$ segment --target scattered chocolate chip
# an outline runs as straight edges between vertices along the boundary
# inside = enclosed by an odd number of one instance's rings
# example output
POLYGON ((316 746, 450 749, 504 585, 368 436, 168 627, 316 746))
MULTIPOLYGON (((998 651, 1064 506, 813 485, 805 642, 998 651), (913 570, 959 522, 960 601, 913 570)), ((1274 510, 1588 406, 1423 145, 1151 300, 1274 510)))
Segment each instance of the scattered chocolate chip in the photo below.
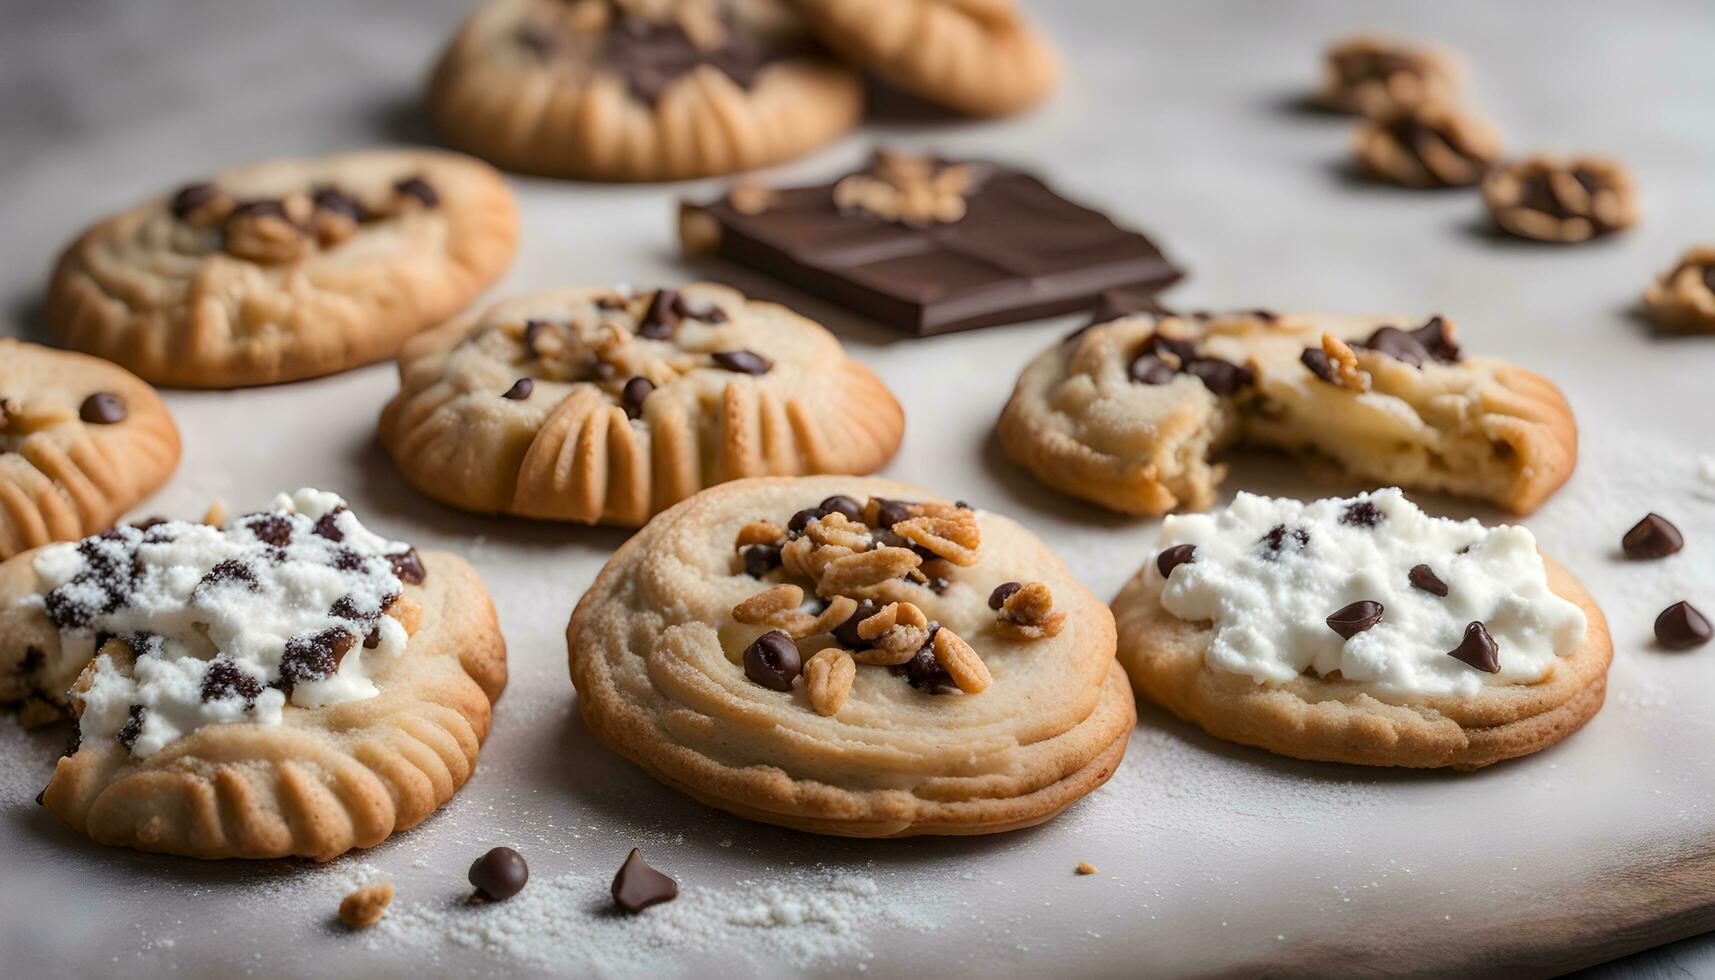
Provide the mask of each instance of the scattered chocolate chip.
POLYGON ((1197 358, 1199 353, 1196 343, 1191 340, 1176 338, 1157 333, 1151 335, 1140 349, 1140 353, 1158 353, 1164 351, 1171 354, 1183 365, 1197 358))
POLYGON ((1322 381, 1337 385, 1339 379, 1339 375, 1329 355, 1320 348, 1307 348, 1302 351, 1300 358, 1301 363, 1322 381))
POLYGON ((993 610, 1000 610, 1007 599, 1022 588, 1022 583, 1010 580, 995 587, 988 598, 988 606, 993 610))
POLYGON ((315 189, 312 194, 312 201, 317 209, 344 216, 358 222, 363 221, 366 217, 364 208, 355 198, 331 186, 323 186, 315 189))
POLYGON ((1263 557, 1271 559, 1277 557, 1288 543, 1288 537, 1296 545, 1295 550, 1301 551, 1308 545, 1309 533, 1307 529, 1300 527, 1289 529, 1282 523, 1271 529, 1260 541, 1265 547, 1265 553, 1263 557))
POLYGON ((395 576, 408 584, 420 584, 424 581, 426 574, 419 557, 414 548, 409 548, 405 551, 393 554, 387 556, 395 576))
POLYGON ((838 513, 853 522, 862 523, 863 519, 863 508, 855 499, 844 495, 834 495, 825 499, 819 504, 817 509, 824 515, 838 513))
POLYGON ((816 508, 806 508, 797 512, 789 519, 788 528, 788 533, 794 535, 801 534, 809 523, 823 516, 822 510, 816 508))
POLYGON ((726 312, 710 302, 693 300, 680 293, 675 293, 673 309, 680 317, 712 324, 726 323, 728 319, 726 312))
POLYGON ((1654 624, 1655 635, 1662 646, 1672 649, 1686 649, 1702 645, 1711 639, 1712 629, 1709 620, 1697 609, 1684 600, 1667 607, 1657 618, 1654 624))
POLYGON ((217 189, 213 183, 200 182, 185 186, 175 193, 170 203, 170 211, 178 220, 185 220, 190 214, 209 201, 216 195, 217 189))
POLYGON ((296 636, 287 641, 279 666, 280 678, 279 687, 289 695, 298 681, 312 681, 324 679, 336 673, 343 658, 357 642, 357 638, 343 628, 333 627, 315 633, 296 636))
POLYGON ((893 525, 911 519, 910 509, 911 503, 881 498, 873 498, 877 504, 877 526, 886 529, 891 529, 893 525))
POLYGON ((1483 624, 1475 621, 1468 624, 1461 643, 1455 650, 1447 651, 1449 655, 1477 669, 1491 673, 1499 672, 1498 655, 1498 646, 1483 624))
POLYGON ((146 711, 145 705, 134 704, 130 706, 128 719, 115 735, 116 740, 122 745, 129 749, 140 735, 146 711))
POLYGON ((488 901, 503 901, 519 893, 525 886, 529 877, 528 867, 523 857, 516 851, 507 847, 495 847, 476 860, 470 867, 467 877, 479 897, 488 901))
POLYGON ((205 702, 229 698, 240 698, 251 705, 263 690, 260 682, 237 666, 230 658, 218 657, 210 662, 206 670, 201 690, 201 700, 205 702))
POLYGON ((1676 526, 1656 513, 1651 512, 1624 534, 1621 547, 1627 557, 1636 560, 1659 559, 1680 551, 1684 544, 1683 536, 1676 526))
POLYGON ((1330 629, 1346 640, 1377 625, 1383 618, 1384 608, 1381 603, 1370 600, 1359 600, 1344 607, 1327 617, 1326 622, 1330 629))
POLYGON ((226 559, 216 564, 209 572, 204 575, 193 592, 200 592, 206 589, 227 583, 236 583, 251 591, 256 591, 259 586, 254 570, 242 561, 235 559, 226 559))
POLYGON ((858 633, 858 625, 866 619, 876 614, 880 609, 873 600, 865 599, 860 601, 858 607, 846 621, 833 629, 831 633, 844 649, 851 650, 863 649, 872 646, 872 642, 864 639, 858 633))
POLYGON ((528 377, 518 378, 501 396, 503 399, 519 401, 528 399, 534 391, 534 380, 528 377))
POLYGON ((294 526, 292 521, 282 514, 270 513, 258 513, 244 517, 243 524, 260 542, 277 547, 284 547, 290 543, 294 526))
POLYGON ((1202 381, 1211 392, 1217 395, 1226 396, 1254 383, 1255 379, 1254 370, 1213 357, 1197 357, 1186 362, 1182 370, 1202 381))
POLYGON ((1383 326, 1375 331, 1366 339, 1355 346, 1363 347, 1419 368, 1430 355, 1429 349, 1413 335, 1392 326, 1383 326))
POLYGON ((613 879, 611 892, 615 905, 624 912, 634 914, 647 908, 676 898, 678 893, 676 881, 646 864, 639 849, 633 847, 628 857, 613 879))
POLYGON ((628 417, 634 419, 641 417, 644 403, 656 388, 652 381, 642 376, 634 376, 627 381, 622 389, 621 403, 628 417))
POLYGON ((933 638, 940 628, 938 623, 931 621, 927 640, 911 660, 903 664, 890 667, 890 672, 904 677, 913 688, 926 691, 931 694, 948 694, 958 690, 956 683, 940 663, 933 649, 933 638))
POLYGON ((792 682, 800 673, 802 664, 801 657, 794 641, 785 632, 770 630, 759 637, 745 650, 743 658, 746 677, 769 689, 782 692, 791 690, 792 682))
POLYGON ((1344 510, 1338 521, 1344 525, 1368 528, 1372 528, 1385 519, 1385 515, 1370 501, 1364 500, 1349 504, 1344 510))
POLYGON ((167 518, 160 516, 151 516, 138 521, 131 522, 129 526, 140 531, 148 531, 162 525, 170 523, 167 518))
POLYGON ((395 182, 393 188, 395 192, 417 198, 424 205, 428 207, 436 207, 440 201, 438 193, 422 176, 414 175, 395 182))
POLYGON ((344 532, 339 526, 339 515, 348 509, 342 505, 322 515, 313 526, 312 533, 337 543, 344 540, 344 532))
POLYGON ((740 552, 745 573, 759 580, 782 563, 781 546, 773 544, 753 544, 745 547, 740 552))
POLYGON ((1160 358, 1152 354, 1144 354, 1133 360, 1128 369, 1128 375, 1133 381, 1147 385, 1156 386, 1170 383, 1176 375, 1174 369, 1160 358))
POLYGON ((1462 353, 1461 348, 1448 331, 1446 322, 1442 316, 1434 316, 1422 326, 1410 332, 1409 336, 1420 344, 1435 360, 1445 363, 1456 363, 1461 359, 1462 353))
POLYGON ((1159 572, 1166 579, 1177 566, 1194 560, 1196 546, 1192 544, 1180 544, 1165 549, 1158 554, 1156 564, 1159 572))
POLYGON ((734 351, 719 351, 712 353, 711 358, 718 367, 730 371, 754 375, 766 374, 772 368, 772 363, 764 357, 747 350, 736 350, 734 351))
POLYGON ((97 392, 87 397, 82 403, 79 410, 80 419, 85 423, 106 425, 121 422, 127 417, 127 409, 124 401, 116 394, 105 392, 97 392))
POLYGON ((664 340, 671 337, 680 320, 680 316, 676 311, 678 295, 677 291, 670 289, 661 289, 654 294, 638 326, 637 334, 648 339, 664 340))
POLYGON ((1449 587, 1435 573, 1427 564, 1418 564, 1409 571, 1408 578, 1412 586, 1436 596, 1445 598, 1449 593, 1449 587))

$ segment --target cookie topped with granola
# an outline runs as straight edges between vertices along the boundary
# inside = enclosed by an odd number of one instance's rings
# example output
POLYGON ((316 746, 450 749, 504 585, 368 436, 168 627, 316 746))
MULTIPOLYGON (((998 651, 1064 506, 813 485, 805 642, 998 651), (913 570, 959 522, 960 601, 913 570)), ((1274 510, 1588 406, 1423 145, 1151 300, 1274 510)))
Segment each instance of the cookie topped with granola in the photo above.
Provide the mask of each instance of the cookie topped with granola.
POLYGON ((707 490, 656 517, 615 555, 577 607, 567 631, 572 675, 586 723, 607 744, 671 786, 741 816, 813 832, 868 837, 995 832, 1044 822, 1105 781, 1122 755, 1136 716, 1124 673, 1115 663, 1113 617, 1039 540, 1008 518, 901 483, 852 477, 746 479, 707 490))

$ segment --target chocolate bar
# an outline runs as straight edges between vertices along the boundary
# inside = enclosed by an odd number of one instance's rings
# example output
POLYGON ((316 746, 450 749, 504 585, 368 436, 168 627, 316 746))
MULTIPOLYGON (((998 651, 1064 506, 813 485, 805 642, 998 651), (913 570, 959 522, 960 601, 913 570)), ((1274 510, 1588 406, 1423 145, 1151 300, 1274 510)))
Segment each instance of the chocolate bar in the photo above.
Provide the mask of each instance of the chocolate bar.
POLYGON ((1183 277, 1146 236, 1117 226, 1103 214, 1062 198, 1035 176, 992 163, 878 153, 868 168, 825 185, 783 189, 737 186, 721 199, 708 204, 681 203, 680 234, 686 251, 717 254, 887 323, 926 335, 1027 320, 1087 309, 1104 291, 1119 287, 1152 293, 1183 277))

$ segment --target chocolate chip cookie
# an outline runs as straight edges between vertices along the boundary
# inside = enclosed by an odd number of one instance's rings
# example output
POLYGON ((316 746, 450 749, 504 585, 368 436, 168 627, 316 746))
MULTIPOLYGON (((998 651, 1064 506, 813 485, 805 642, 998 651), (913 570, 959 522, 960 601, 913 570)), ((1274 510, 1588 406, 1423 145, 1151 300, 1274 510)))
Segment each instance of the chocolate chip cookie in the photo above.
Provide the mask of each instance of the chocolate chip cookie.
POLYGON ((1689 249, 1674 268, 1665 273, 1647 289, 1643 297, 1646 310, 1653 321, 1664 330, 1685 333, 1715 333, 1715 246, 1704 245, 1689 249))
POLYGON ((1048 485, 1123 513, 1154 514, 1177 508, 1207 509, 1225 469, 1211 456, 1233 445, 1282 450, 1330 461, 1347 474, 1380 483, 1461 494, 1527 514, 1564 483, 1576 463, 1577 433, 1570 407, 1553 383, 1524 369, 1489 358, 1465 355, 1447 318, 1434 317, 1420 324, 1397 318, 1255 312, 1219 315, 1131 316, 1089 328, 1044 352, 1026 367, 998 423, 1006 451, 1048 485))
POLYGON ((779 0, 489 0, 477 9, 440 59, 427 98, 436 123, 448 142, 510 170, 550 176, 600 180, 663 181, 727 173, 777 164, 821 147, 856 126, 864 98, 858 75, 831 59, 808 35, 792 5, 779 0))
POLYGON ((431 150, 373 150, 315 159, 276 161, 225 171, 103 221, 74 242, 59 260, 48 299, 48 320, 66 345, 117 362, 154 384, 195 388, 229 388, 297 380, 333 373, 392 356, 406 337, 457 312, 504 270, 515 248, 517 217, 511 194, 495 170, 469 157, 431 150))
POLYGON ((53 541, 73 540, 104 528, 163 484, 180 460, 180 440, 177 428, 158 394, 136 376, 104 360, 0 337, 0 560, 53 541))
POLYGON ((400 356, 401 389, 382 413, 381 438, 408 481, 430 497, 463 509, 553 520, 638 526, 657 512, 713 483, 768 474, 869 473, 884 465, 901 443, 904 419, 900 405, 875 374, 847 356, 836 339, 819 325, 779 305, 751 301, 728 287, 695 284, 647 291, 580 286, 521 296, 450 322, 410 342, 400 356))
POLYGON ((1112 615, 1034 535, 1002 516, 907 485, 857 477, 755 478, 710 488, 657 517, 618 551, 577 606, 567 630, 571 671, 584 721, 607 745, 665 783, 706 803, 748 818, 817 833, 864 837, 998 832, 1044 822, 1104 782, 1120 762, 1136 717, 1125 675, 1115 661, 1112 615))

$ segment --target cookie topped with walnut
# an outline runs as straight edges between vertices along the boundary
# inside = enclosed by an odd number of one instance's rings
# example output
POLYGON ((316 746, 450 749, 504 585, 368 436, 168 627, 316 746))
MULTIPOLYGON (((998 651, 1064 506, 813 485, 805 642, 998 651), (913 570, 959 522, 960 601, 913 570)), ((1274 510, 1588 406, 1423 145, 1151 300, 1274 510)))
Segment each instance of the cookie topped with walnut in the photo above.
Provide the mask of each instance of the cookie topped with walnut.
POLYGON ((877 478, 747 479, 706 490, 657 517, 618 551, 580 602, 568 628, 571 670, 584 720, 603 742, 669 785, 740 816, 812 832, 865 837, 999 832, 1046 821, 1105 781, 1120 761, 1136 717, 1127 679, 1115 661, 1113 616, 1033 534, 1003 516, 917 488, 877 478))
POLYGON ((47 319, 66 346, 117 362, 152 383, 176 387, 229 388, 298 380, 342 371, 392 356, 406 337, 454 314, 501 274, 515 250, 517 216, 510 192, 495 170, 467 156, 431 150, 372 150, 314 159, 271 161, 208 176, 97 224, 69 247, 58 263, 48 301, 47 319))
POLYGON ((381 415, 381 439, 410 483, 434 499, 469 510, 572 522, 641 526, 651 515, 711 484, 753 476, 873 472, 894 455, 902 439, 904 419, 899 403, 873 372, 849 357, 827 329, 779 305, 752 301, 724 286, 701 283, 654 290, 599 286, 557 289, 516 297, 450 322, 408 343, 400 356, 401 389, 381 415))

